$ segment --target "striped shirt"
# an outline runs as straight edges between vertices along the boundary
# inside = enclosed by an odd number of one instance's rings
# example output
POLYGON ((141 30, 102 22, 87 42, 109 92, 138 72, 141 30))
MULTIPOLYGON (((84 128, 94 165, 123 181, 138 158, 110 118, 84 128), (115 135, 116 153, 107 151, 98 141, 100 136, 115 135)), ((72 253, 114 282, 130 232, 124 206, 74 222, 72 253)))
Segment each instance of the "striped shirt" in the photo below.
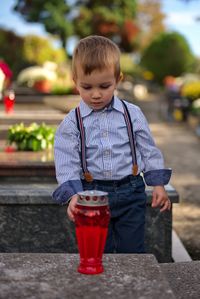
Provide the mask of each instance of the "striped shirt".
MULTIPOLYGON (((87 168, 95 180, 120 180, 128 175, 132 174, 132 158, 131 151, 127 129, 124 117, 124 109, 120 100, 115 96, 110 106, 99 111, 95 111, 87 105, 86 105, 82 99, 79 105, 85 131, 85 135, 87 168)), ((80 133, 78 129, 75 114, 74 108, 63 120, 57 130, 55 137, 54 149, 56 173, 57 180, 61 188, 57 190, 63 189, 68 196, 66 200, 62 199, 62 202, 68 200, 68 198, 82 189, 81 182, 83 176, 80 159, 80 133)), ((131 118, 132 122, 136 147, 136 152, 138 168, 138 173, 143 172, 145 180, 147 185, 164 185, 168 183, 172 171, 164 168, 164 164, 163 157, 160 151, 156 146, 150 131, 147 121, 140 108, 133 104, 126 102, 131 118)))

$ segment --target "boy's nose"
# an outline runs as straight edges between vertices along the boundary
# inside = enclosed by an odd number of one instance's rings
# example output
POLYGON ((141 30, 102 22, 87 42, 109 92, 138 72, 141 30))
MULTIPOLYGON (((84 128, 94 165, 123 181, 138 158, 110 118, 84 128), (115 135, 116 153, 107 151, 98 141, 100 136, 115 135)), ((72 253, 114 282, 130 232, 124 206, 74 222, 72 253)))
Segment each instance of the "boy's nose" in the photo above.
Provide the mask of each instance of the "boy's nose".
POLYGON ((94 90, 92 94, 92 98, 95 99, 97 99, 101 97, 101 94, 99 90, 94 90))

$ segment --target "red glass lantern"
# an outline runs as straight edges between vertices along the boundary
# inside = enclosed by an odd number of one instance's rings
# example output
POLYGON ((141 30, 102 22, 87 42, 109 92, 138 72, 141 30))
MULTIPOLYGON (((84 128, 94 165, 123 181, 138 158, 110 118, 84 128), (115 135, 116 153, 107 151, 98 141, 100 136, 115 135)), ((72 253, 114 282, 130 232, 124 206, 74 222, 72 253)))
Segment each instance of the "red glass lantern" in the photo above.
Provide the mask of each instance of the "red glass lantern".
POLYGON ((107 193, 95 190, 90 191, 85 191, 78 193, 79 197, 76 207, 75 222, 76 231, 76 235, 80 257, 80 263, 78 268, 78 272, 86 274, 97 274, 103 272, 104 270, 102 263, 102 258, 106 241, 109 221, 110 219, 110 210, 109 210, 107 193))
POLYGON ((7 89, 9 90, 5 90, 4 95, 4 100, 3 98, 4 102, 5 112, 9 114, 13 113, 14 111, 15 95, 14 91, 11 89, 7 89))

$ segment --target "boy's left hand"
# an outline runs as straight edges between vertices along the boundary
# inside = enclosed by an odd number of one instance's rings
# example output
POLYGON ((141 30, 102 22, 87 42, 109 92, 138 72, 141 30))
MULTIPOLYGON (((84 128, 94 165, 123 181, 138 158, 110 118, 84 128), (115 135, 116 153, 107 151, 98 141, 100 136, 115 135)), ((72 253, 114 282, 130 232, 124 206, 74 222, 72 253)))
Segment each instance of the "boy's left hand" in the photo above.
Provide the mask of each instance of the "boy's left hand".
POLYGON ((160 207, 160 212, 161 212, 172 209, 171 208, 171 203, 169 198, 168 197, 167 193, 164 188, 164 186, 155 186, 153 189, 152 205, 151 205, 153 208, 160 207))

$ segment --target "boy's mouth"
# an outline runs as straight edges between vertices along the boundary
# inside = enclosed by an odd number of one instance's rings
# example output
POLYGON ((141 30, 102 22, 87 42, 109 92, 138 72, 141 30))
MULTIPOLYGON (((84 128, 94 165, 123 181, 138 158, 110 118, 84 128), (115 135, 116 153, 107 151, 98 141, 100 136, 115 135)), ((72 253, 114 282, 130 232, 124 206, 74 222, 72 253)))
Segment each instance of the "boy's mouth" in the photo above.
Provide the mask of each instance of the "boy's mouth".
POLYGON ((99 110, 103 108, 103 106, 102 102, 94 102, 96 103, 91 103, 91 108, 93 108, 95 110, 99 110))
POLYGON ((102 102, 92 102, 91 105, 97 106, 102 105, 102 102))

